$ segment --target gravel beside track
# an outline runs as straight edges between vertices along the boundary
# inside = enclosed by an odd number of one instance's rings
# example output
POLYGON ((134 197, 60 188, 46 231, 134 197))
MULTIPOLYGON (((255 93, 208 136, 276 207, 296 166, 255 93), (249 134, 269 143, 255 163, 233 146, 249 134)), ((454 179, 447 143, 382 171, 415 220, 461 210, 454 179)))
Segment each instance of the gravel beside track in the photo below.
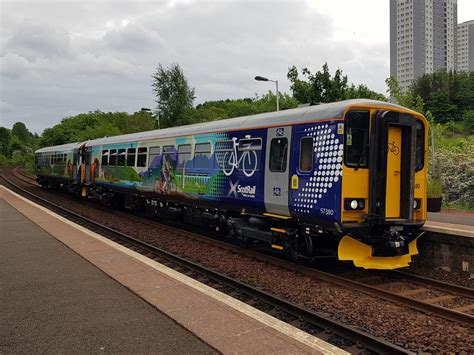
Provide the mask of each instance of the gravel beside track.
POLYGON ((350 324, 375 336, 382 337, 394 343, 413 351, 432 352, 474 352, 474 335, 471 328, 463 324, 459 324, 419 312, 358 292, 323 281, 234 252, 217 248, 210 248, 209 244, 188 237, 183 233, 145 223, 140 224, 113 211, 78 203, 70 198, 57 193, 46 191, 27 183, 22 179, 16 179, 19 185, 49 200, 64 206, 73 211, 123 232, 129 234, 208 267, 226 274, 251 285, 257 286, 266 291, 319 312, 323 312, 329 317, 350 324))
POLYGON ((430 278, 459 285, 466 287, 474 288, 474 278, 471 278, 471 274, 467 272, 463 273, 464 274, 450 272, 440 269, 427 269, 426 267, 418 266, 415 262, 415 264, 404 270, 405 272, 430 278))

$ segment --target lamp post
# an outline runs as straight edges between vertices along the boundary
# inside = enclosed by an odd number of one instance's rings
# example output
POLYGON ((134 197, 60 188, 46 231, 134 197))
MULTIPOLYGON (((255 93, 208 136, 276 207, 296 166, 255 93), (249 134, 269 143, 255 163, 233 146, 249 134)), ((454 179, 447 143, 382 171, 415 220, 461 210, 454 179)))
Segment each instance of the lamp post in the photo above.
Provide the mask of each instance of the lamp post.
POLYGON ((279 111, 279 97, 278 84, 278 80, 272 80, 265 77, 259 76, 255 76, 254 80, 255 79, 257 81, 267 81, 274 82, 276 85, 276 103, 277 111, 279 111))
POLYGON ((154 118, 157 122, 157 128, 160 129, 160 122, 159 111, 155 111, 155 113, 153 113, 151 109, 147 108, 141 108, 140 112, 146 112, 150 114, 152 118, 154 118))

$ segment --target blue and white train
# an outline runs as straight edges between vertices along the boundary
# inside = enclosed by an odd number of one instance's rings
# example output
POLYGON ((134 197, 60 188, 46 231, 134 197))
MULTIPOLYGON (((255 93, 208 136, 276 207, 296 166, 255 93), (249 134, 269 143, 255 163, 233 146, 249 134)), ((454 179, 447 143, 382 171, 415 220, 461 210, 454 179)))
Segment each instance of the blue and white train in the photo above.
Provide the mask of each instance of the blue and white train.
POLYGON ((333 255, 365 268, 392 269, 408 266, 412 256, 417 254, 416 241, 426 217, 427 137, 428 122, 421 114, 397 105, 371 100, 349 100, 340 102, 132 134, 110 137, 40 149, 35 152, 37 181, 44 187, 60 186, 108 205, 121 205, 129 209, 145 209, 149 214, 214 228, 240 240, 244 244, 258 244, 286 254, 293 259, 313 260, 321 256, 333 255))

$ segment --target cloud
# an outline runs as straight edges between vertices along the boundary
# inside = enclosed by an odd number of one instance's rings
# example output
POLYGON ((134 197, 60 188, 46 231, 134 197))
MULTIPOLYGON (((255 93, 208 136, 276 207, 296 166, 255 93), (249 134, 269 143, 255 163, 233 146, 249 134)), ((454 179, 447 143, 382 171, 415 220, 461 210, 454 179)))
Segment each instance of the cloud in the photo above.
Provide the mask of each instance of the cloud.
POLYGON ((95 109, 133 112, 143 107, 154 107, 154 100, 151 89, 151 74, 159 64, 179 63, 197 94, 196 103, 227 98, 251 97, 256 93, 262 94, 275 88, 269 83, 254 82, 254 75, 262 75, 279 80, 282 91, 290 91, 286 75, 289 66, 306 67, 313 71, 319 70, 324 62, 328 62, 331 70, 341 68, 353 83, 364 83, 375 90, 384 91, 383 81, 388 74, 388 42, 369 41, 362 37, 350 38, 334 36, 340 29, 337 18, 319 12, 317 7, 303 1, 265 1, 261 2, 239 1, 193 1, 75 2, 19 2, 2 3, 3 12, 10 15, 0 24, 4 38, 0 43, 0 69, 1 101, 13 110, 1 112, 3 124, 9 126, 21 119, 34 131, 38 132, 59 122, 63 117, 95 109))

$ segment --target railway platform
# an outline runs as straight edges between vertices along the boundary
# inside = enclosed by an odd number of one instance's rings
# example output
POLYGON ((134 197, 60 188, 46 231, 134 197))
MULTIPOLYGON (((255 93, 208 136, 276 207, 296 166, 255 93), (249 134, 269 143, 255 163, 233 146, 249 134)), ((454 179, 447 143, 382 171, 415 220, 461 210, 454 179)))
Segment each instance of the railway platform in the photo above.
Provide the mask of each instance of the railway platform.
POLYGON ((0 212, 1 218, 0 247, 0 353, 62 353, 66 352, 89 353, 251 353, 340 353, 347 353, 336 347, 278 320, 239 301, 69 221, 0 186, 0 212))
POLYGON ((420 240, 418 247, 420 253, 419 264, 429 268, 440 268, 451 272, 468 273, 474 278, 474 213, 460 211, 446 210, 438 213, 428 213, 428 217, 423 229, 426 233, 420 240))

